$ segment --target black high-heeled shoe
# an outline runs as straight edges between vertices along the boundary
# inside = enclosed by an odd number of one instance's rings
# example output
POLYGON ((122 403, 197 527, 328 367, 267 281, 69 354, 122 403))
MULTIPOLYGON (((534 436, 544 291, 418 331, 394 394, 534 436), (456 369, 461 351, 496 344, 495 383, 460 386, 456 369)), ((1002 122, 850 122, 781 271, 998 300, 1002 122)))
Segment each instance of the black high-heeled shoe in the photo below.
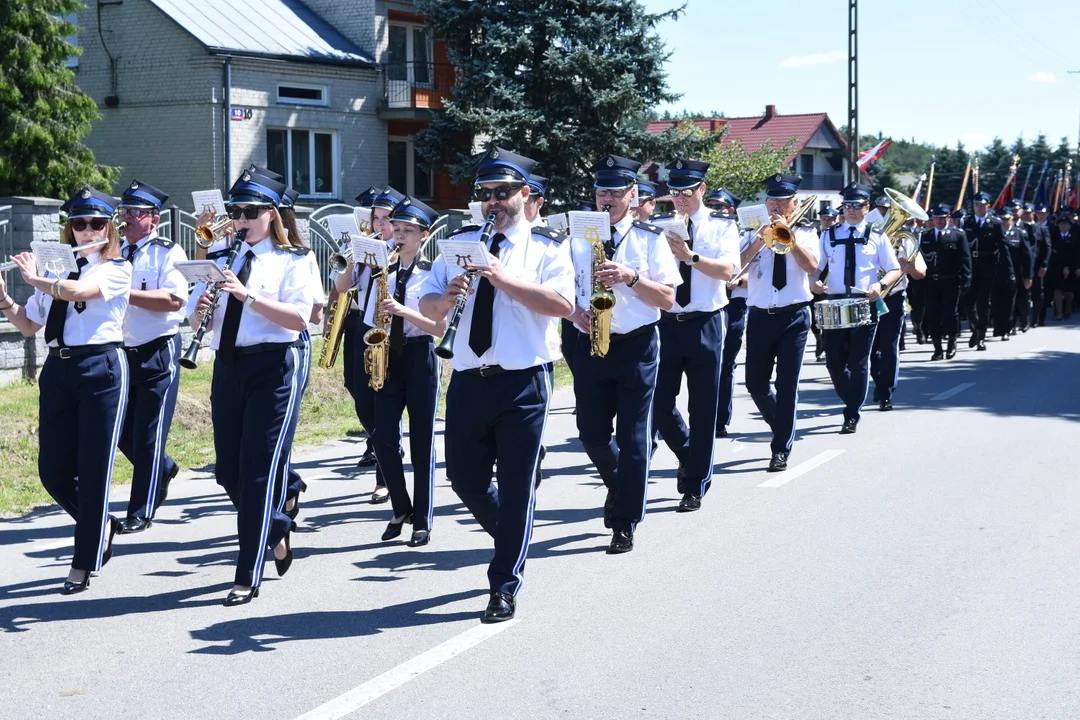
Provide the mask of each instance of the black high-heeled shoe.
POLYGON ((404 524, 407 522, 411 523, 411 515, 405 515, 399 520, 395 518, 391 520, 381 537, 382 541, 390 541, 400 536, 402 532, 404 524))
POLYGON ((408 543, 408 546, 413 547, 417 547, 426 546, 430 540, 430 530, 414 530, 408 543))
POLYGON ((276 571, 280 578, 289 570, 293 561, 293 554, 290 540, 291 532, 297 528, 294 522, 290 529, 285 535, 284 540, 286 548, 286 556, 282 559, 274 559, 276 571))
POLYGON ((229 593, 223 604, 225 606, 236 606, 246 604, 250 602, 259 595, 259 588, 256 587, 245 593, 233 590, 229 593))
POLYGON ((104 567, 109 561, 113 554, 113 541, 116 534, 123 532, 123 523, 115 517, 109 516, 109 522, 110 526, 109 531, 109 540, 108 545, 102 556, 101 566, 104 567))
POLYGON ((88 589, 91 573, 87 571, 84 579, 80 582, 65 581, 62 591, 62 595, 71 595, 80 593, 88 589))

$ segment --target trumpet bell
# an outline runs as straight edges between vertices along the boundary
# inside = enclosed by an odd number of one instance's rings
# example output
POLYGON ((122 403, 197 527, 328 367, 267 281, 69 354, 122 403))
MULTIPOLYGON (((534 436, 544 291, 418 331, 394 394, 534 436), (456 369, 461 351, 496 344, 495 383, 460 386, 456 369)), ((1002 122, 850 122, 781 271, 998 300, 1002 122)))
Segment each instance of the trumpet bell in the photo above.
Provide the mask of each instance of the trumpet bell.
POLYGON ((891 188, 887 188, 883 191, 890 201, 890 206, 883 220, 881 230, 889 239, 897 255, 909 261, 919 252, 919 236, 903 227, 912 218, 925 222, 929 216, 913 199, 891 188), (909 258, 904 250, 906 245, 914 248, 909 258))
POLYGON ((216 242, 224 238, 226 234, 231 234, 235 229, 232 220, 227 217, 219 216, 210 223, 197 226, 195 230, 196 242, 200 248, 206 249, 212 246, 216 242))

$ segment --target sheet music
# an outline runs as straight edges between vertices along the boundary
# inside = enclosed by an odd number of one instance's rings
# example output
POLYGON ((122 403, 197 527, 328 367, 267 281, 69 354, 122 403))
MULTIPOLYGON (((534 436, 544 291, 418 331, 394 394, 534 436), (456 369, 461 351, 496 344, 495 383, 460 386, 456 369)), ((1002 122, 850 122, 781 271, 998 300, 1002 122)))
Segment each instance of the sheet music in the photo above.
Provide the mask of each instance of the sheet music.
POLYGON ((175 262, 175 266, 190 283, 203 283, 208 286, 225 281, 226 276, 214 260, 188 260, 175 262))
POLYGON ((355 213, 348 214, 342 213, 343 214, 328 215, 326 219, 330 234, 332 243, 339 248, 345 246, 349 246, 354 238, 363 236, 356 218, 355 213))
POLYGON ((78 270, 72 246, 63 243, 52 241, 32 241, 31 246, 39 275, 43 275, 47 272, 51 272, 58 276, 78 270))
POLYGON ((770 215, 764 203, 758 205, 740 205, 736 210, 740 229, 744 231, 756 231, 765 226, 770 225, 770 215))
POLYGON ((209 212, 216 216, 225 215, 225 208, 221 192, 217 189, 210 190, 192 191, 192 197, 194 208, 194 213, 197 217, 205 212, 209 212))
POLYGON ((557 213, 546 217, 545 220, 548 226, 553 229, 563 233, 567 233, 569 229, 568 217, 566 213, 557 213))
POLYGON ((482 214, 482 203, 478 201, 473 201, 468 205, 471 216, 472 223, 482 225, 485 221, 482 214))
POLYGON ((665 232, 669 232, 681 238, 685 241, 689 241, 689 236, 688 229, 684 220, 680 217, 673 217, 669 218, 650 219, 650 223, 659 227, 665 232))
POLYGON ((608 212, 592 211, 572 211, 568 213, 569 233, 571 237, 582 239, 591 242, 597 240, 607 241, 611 238, 610 219, 608 212))
POLYGON ((353 214, 360 230, 364 234, 371 234, 373 230, 373 212, 372 208, 366 207, 358 207, 353 210, 353 214))
POLYGON ((388 248, 387 243, 380 239, 368 236, 357 235, 352 237, 351 244, 353 258, 361 264, 378 267, 386 267, 388 263, 388 248))
POLYGON ((489 266, 487 249, 479 239, 467 240, 444 239, 437 241, 439 249, 445 260, 448 270, 452 267, 457 267, 463 271, 467 268, 484 268, 489 266))

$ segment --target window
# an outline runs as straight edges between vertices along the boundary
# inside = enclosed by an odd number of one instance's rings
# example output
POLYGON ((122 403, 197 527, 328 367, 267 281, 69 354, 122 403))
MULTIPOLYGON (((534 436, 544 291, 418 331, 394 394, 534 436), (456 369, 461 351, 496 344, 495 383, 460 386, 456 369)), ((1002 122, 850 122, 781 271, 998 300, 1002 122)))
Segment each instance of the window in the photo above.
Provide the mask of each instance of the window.
POLYGON ((326 86, 297 85, 277 85, 277 100, 278 104, 329 106, 328 91, 326 86))
POLYGON ((407 194, 422 199, 431 199, 433 195, 433 181, 431 171, 416 162, 414 145, 410 138, 392 138, 388 141, 388 183, 393 187, 403 191, 407 194))
POLYGON ((305 197, 318 198, 336 198, 340 194, 337 179, 339 175, 335 133, 330 132, 301 129, 267 129, 267 167, 285 177, 288 185, 305 197))
POLYGON ((431 37, 426 27, 417 25, 404 25, 390 24, 389 29, 389 41, 387 53, 387 65, 388 79, 396 81, 405 81, 415 86, 430 86, 432 82, 432 44, 431 37))
MULTIPOLYGON (((79 66, 79 55, 74 54, 66 58, 65 65, 70 69, 77 70, 79 66)), ((70 23, 78 28, 78 13, 72 13, 60 16, 61 20, 70 23)), ((64 38, 69 44, 77 48, 79 47, 79 40, 77 33, 64 38)))
POLYGON ((811 154, 799 154, 799 172, 806 175, 812 175, 814 171, 814 156, 811 154))

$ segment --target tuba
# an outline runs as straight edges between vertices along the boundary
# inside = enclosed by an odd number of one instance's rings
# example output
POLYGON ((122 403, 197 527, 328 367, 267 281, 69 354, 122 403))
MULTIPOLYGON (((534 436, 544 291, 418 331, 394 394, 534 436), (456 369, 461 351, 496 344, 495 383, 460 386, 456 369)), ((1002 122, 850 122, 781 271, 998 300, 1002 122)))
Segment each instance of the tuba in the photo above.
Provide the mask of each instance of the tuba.
POLYGON ((762 228, 760 235, 766 246, 776 254, 786 254, 791 250, 795 242, 793 229, 797 224, 812 208, 817 201, 817 195, 811 195, 804 199, 798 206, 795 212, 791 215, 762 228))
MULTIPOLYGON (((924 221, 928 219, 927 213, 911 198, 891 188, 887 188, 883 191, 890 201, 890 206, 886 213, 880 228, 881 232, 887 237, 897 257, 902 258, 907 262, 912 262, 918 255, 920 242, 918 234, 903 227, 912 218, 924 221), (912 248, 910 255, 904 250, 908 245, 912 248)), ((888 295, 902 276, 883 289, 881 293, 883 297, 888 295)))
MULTIPOLYGON (((591 310, 590 327, 591 356, 605 357, 610 347, 611 316, 616 303, 616 297, 612 289, 599 281, 596 276, 600 265, 607 261, 604 244, 595 228, 586 228, 584 240, 590 244, 591 251, 590 275, 592 279, 589 305, 591 310)), ((606 212, 609 206, 604 206, 601 210, 606 212)))

